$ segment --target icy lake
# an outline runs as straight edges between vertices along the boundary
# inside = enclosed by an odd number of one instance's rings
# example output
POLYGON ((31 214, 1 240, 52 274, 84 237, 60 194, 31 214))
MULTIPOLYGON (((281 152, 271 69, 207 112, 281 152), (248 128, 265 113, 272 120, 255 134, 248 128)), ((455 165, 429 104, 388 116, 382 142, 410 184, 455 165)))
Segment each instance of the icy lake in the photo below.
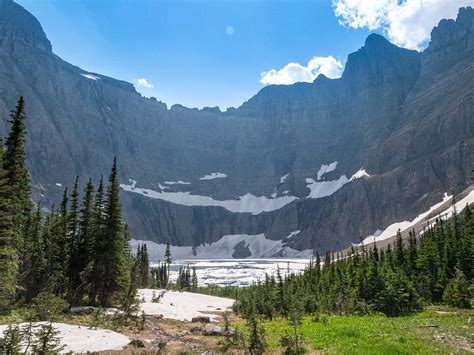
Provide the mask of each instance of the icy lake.
MULTIPOLYGON (((260 280, 264 280, 265 274, 276 275, 278 267, 283 276, 289 272, 300 273, 309 265, 310 259, 204 259, 200 260, 196 259, 191 260, 175 260, 171 266, 170 277, 172 281, 176 280, 179 268, 185 266, 195 267, 198 278, 199 285, 203 286, 208 285, 221 285, 246 286, 260 280)), ((157 266, 152 263, 151 266, 157 266)))

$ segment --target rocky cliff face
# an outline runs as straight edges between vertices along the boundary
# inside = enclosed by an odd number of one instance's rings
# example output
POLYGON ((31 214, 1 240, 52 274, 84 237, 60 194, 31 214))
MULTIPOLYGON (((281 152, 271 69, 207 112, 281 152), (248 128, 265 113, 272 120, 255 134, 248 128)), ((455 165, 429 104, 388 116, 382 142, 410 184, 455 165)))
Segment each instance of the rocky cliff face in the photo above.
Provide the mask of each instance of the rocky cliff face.
POLYGON ((215 109, 195 110, 176 105, 169 109, 157 100, 144 98, 128 83, 85 71, 55 56, 38 20, 11 0, 0 0, 0 114, 3 119, 1 130, 5 136, 7 114, 21 94, 28 104, 27 115, 29 165, 36 198, 48 205, 57 199, 65 185, 71 185, 75 175, 97 178, 107 173, 113 156, 119 157, 125 217, 135 238, 163 243, 169 240, 177 246, 196 246, 220 240, 225 235, 261 235, 295 249, 328 250, 340 249, 396 221, 410 219, 440 200, 444 192, 463 189, 468 183, 470 171, 474 165, 474 12, 471 8, 461 9, 456 21, 443 21, 433 30, 431 43, 423 53, 398 48, 379 35, 370 35, 361 50, 349 55, 342 79, 331 80, 321 76, 312 83, 266 87, 239 108, 221 112, 215 109))

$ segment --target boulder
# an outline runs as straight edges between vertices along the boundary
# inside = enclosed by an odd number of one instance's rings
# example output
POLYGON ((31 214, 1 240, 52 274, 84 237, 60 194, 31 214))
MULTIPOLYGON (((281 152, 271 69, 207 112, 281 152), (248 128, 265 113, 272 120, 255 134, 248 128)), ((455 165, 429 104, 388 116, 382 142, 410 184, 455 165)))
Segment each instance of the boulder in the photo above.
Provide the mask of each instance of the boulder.
POLYGON ((194 323, 198 322, 205 323, 210 323, 210 317, 208 316, 200 316, 198 317, 193 317, 191 321, 194 323))

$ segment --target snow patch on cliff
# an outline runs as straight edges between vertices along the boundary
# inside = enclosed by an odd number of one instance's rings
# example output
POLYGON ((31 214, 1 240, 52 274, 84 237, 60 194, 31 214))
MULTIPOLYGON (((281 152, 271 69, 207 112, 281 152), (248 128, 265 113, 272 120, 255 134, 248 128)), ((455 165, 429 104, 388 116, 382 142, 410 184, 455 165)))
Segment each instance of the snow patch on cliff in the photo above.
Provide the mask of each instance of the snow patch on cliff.
POLYGON ((269 198, 265 196, 256 196, 248 193, 235 200, 217 200, 209 196, 195 195, 188 192, 179 192, 157 191, 149 189, 135 187, 137 185, 132 183, 131 185, 121 184, 120 187, 125 191, 141 194, 150 198, 158 199, 181 205, 190 206, 207 206, 222 207, 232 212, 239 213, 251 213, 255 215, 266 212, 277 210, 298 199, 296 196, 283 196, 275 198, 269 198))
POLYGON ((366 171, 365 169, 360 169, 348 180, 351 181, 355 181, 353 180, 361 178, 366 177, 370 177, 370 176, 366 171))
POLYGON ((360 178, 366 177, 370 177, 370 176, 365 169, 361 169, 354 173, 349 180, 345 175, 340 176, 337 180, 319 181, 320 177, 326 173, 335 169, 337 162, 335 162, 328 165, 323 165, 318 173, 318 182, 311 178, 306 178, 307 187, 310 191, 306 198, 316 199, 329 196, 336 192, 346 184, 360 178), (323 170, 325 172, 320 174, 323 170))
POLYGON ((204 176, 198 179, 201 180, 211 180, 216 179, 225 178, 228 176, 224 173, 220 173, 219 172, 215 173, 212 173, 204 176))
POLYGON ((101 78, 92 74, 87 73, 85 74, 81 73, 80 75, 88 79, 96 81, 100 79, 101 78))
POLYGON ((164 184, 169 185, 173 185, 177 184, 180 185, 190 185, 191 183, 192 182, 187 182, 179 180, 177 181, 165 181, 164 184))
POLYGON ((327 165, 323 164, 320 168, 317 174, 317 180, 321 180, 322 176, 330 172, 334 171, 337 167, 338 162, 336 161, 327 165))
POLYGON ((310 191, 307 197, 309 198, 316 199, 332 195, 349 181, 345 175, 344 175, 339 178, 340 179, 328 181, 316 181, 311 178, 306 178, 307 187, 310 191))
POLYGON ((280 184, 284 183, 287 179, 289 177, 289 173, 284 175, 280 178, 280 184))

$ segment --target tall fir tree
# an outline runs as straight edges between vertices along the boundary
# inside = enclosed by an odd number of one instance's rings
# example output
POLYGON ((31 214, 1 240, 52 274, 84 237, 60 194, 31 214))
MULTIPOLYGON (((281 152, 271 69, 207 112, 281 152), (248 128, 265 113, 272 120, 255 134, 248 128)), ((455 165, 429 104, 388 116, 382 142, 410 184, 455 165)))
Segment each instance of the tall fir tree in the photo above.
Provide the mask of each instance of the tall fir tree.
POLYGON ((79 178, 77 175, 71 195, 71 202, 68 217, 68 248, 69 252, 68 265, 68 279, 69 283, 68 288, 68 300, 73 305, 78 305, 78 288, 81 283, 80 277, 81 269, 80 260, 82 256, 80 254, 80 247, 79 216, 79 199, 78 182, 79 178))
POLYGON ((12 188, 8 182, 7 172, 4 167, 3 153, 3 141, 0 139, 0 312, 9 306, 13 299, 15 294, 18 271, 18 255, 15 246, 15 241, 14 224, 12 212, 12 188))
POLYGON ((104 262, 103 275, 99 275, 103 278, 103 287, 100 291, 99 298, 101 305, 109 305, 111 301, 111 297, 124 291, 128 285, 127 275, 125 267, 127 262, 126 255, 121 216, 121 209, 119 197, 120 188, 118 178, 117 161, 115 157, 109 179, 109 185, 107 191, 107 199, 105 205, 105 218, 103 248, 101 255, 104 262))
POLYGON ((6 143, 6 148, 4 165, 7 172, 8 183, 12 189, 11 204, 11 208, 16 241, 17 243, 21 244, 27 221, 32 205, 30 194, 29 175, 26 163, 25 140, 26 133, 25 122, 25 101, 21 96, 15 109, 11 112, 10 119, 11 128, 6 143))

